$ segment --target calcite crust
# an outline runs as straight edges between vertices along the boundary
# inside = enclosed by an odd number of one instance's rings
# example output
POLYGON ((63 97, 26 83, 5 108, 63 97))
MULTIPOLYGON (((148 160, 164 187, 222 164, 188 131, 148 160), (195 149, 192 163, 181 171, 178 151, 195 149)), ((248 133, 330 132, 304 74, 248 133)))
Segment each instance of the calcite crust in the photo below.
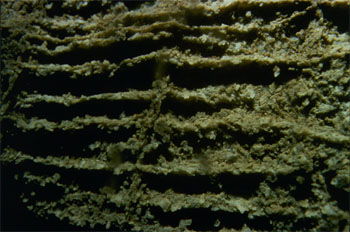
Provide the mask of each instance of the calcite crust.
POLYGON ((342 19, 349 18, 349 1, 276 0, 172 1, 168 0, 148 1, 43 1, 2 1, 1 16, 2 43, 1 64, 1 164, 22 188, 16 193, 27 209, 43 218, 53 217, 66 223, 87 229, 106 229, 128 231, 349 231, 350 217, 349 203, 350 181, 350 39, 348 22, 342 19))

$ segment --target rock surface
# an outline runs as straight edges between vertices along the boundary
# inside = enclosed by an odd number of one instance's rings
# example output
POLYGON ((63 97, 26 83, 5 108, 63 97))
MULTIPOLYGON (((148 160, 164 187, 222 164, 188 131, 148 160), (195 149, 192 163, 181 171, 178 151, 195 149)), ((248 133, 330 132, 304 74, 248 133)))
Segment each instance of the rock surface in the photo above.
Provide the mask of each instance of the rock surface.
POLYGON ((2 43, 1 66, 1 163, 12 170, 13 176, 22 187, 20 197, 27 209, 44 218, 56 217, 65 223, 92 229, 97 228, 144 231, 349 231, 350 151, 350 70, 349 66, 350 40, 348 29, 349 1, 276 1, 272 0, 240 1, 169 1, 163 0, 147 2, 87 1, 61 1, 20 1, 2 2, 1 17, 2 43))

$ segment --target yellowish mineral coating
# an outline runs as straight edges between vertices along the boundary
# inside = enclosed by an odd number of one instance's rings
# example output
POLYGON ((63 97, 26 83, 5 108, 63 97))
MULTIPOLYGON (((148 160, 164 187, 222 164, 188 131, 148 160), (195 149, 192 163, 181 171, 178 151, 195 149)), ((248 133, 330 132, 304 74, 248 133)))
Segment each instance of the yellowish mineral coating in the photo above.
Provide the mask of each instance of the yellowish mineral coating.
POLYGON ((0 161, 16 170, 16 179, 23 184, 23 202, 29 210, 43 217, 50 215, 81 227, 144 231, 349 231, 350 153, 350 70, 349 66, 350 44, 348 17, 349 1, 273 0, 176 1, 162 0, 148 2, 90 1, 28 1, 3 1, 1 17, 2 42, 1 99, 2 147, 0 161), (44 194, 48 186, 57 192, 53 198, 44 194), (35 185, 35 192, 25 187, 35 185))

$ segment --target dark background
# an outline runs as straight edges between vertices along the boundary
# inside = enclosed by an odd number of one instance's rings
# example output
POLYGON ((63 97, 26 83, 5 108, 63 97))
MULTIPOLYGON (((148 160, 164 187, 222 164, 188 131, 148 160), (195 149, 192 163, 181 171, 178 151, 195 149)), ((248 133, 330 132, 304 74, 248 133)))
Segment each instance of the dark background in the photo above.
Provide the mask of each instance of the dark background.
MULTIPOLYGON (((0 164, 1 172, 1 199, 0 203, 1 213, 0 230, 3 231, 84 231, 91 231, 91 229, 86 227, 80 227, 71 225, 66 221, 61 221, 57 218, 53 216, 50 217, 46 220, 36 215, 27 209, 20 196, 23 191, 24 185, 14 179, 15 171, 16 167, 13 165, 8 165, 0 164)), ((106 230, 103 228, 98 228, 97 231, 101 231, 106 230)))

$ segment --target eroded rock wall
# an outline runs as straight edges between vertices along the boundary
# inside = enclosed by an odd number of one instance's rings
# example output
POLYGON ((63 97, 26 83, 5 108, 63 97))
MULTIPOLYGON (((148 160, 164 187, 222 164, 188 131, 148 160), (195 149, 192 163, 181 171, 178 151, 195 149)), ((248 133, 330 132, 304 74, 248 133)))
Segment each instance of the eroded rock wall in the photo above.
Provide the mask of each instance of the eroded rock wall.
POLYGON ((149 2, 87 1, 24 1, 2 2, 1 25, 2 32, 1 77, 2 90, 1 107, 1 163, 12 170, 15 179, 22 186, 20 199, 29 210, 44 218, 55 217, 68 223, 86 228, 99 228, 141 231, 206 231, 210 230, 295 231, 349 231, 349 149, 350 139, 349 60, 350 48, 348 27, 349 1, 158 1, 149 2))

